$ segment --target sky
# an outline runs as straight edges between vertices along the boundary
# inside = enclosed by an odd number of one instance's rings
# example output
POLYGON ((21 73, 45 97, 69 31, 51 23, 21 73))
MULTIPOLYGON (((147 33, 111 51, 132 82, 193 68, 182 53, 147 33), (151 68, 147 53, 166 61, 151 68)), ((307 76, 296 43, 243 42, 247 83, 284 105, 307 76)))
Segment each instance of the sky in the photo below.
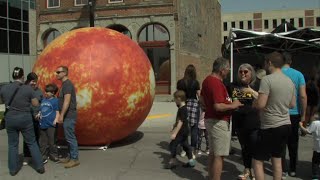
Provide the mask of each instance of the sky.
POLYGON ((255 11, 274 10, 295 9, 319 8, 320 8, 320 0, 220 0, 220 1, 222 8, 222 12, 224 13, 237 12, 251 12, 255 11))

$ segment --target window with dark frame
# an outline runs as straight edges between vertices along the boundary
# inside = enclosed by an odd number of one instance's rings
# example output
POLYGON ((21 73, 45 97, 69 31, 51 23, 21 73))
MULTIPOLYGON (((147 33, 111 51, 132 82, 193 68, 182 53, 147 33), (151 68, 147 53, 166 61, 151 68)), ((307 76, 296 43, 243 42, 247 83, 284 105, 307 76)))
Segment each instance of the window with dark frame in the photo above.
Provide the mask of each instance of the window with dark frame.
POLYGON ((235 22, 233 22, 235 21, 231 22, 231 27, 234 28, 235 28, 235 22))
POLYGON ((248 29, 251 30, 252 28, 252 21, 248 21, 248 29))
POLYGON ((291 23, 294 27, 295 23, 294 18, 291 18, 290 21, 290 25, 291 23))
POLYGON ((320 17, 316 17, 316 26, 318 26, 319 28, 320 24, 320 17))
POLYGON ((224 31, 227 31, 228 29, 227 22, 224 22, 223 25, 224 31))
POLYGON ((75 6, 79 6, 88 5, 88 0, 75 0, 75 6))
POLYGON ((30 54, 29 39, 29 0, 24 0, 6 1, 0 0, 0 53, 23 54, 30 54))
POLYGON ((240 29, 244 29, 244 22, 242 21, 239 22, 239 27, 240 29))
POLYGON ((269 29, 269 21, 268 20, 264 20, 264 29, 269 29))
POLYGON ((60 0, 47 0, 47 8, 55 8, 60 7, 60 0))
POLYGON ((155 88, 156 94, 170 94, 171 90, 171 69, 170 65, 171 59, 170 54, 170 47, 169 42, 170 38, 170 34, 166 27, 160 24, 154 23, 145 26, 140 32, 138 36, 138 41, 140 46, 145 52, 149 59, 154 71, 156 83, 156 87, 155 88))
POLYGON ((299 18, 299 27, 303 27, 303 18, 299 18))
POLYGON ((224 36, 224 42, 226 42, 228 38, 228 36, 224 36))
POLYGON ((273 28, 276 28, 277 26, 277 19, 273 19, 273 28))
POLYGON ((124 1, 122 0, 108 0, 108 3, 122 3, 124 1))

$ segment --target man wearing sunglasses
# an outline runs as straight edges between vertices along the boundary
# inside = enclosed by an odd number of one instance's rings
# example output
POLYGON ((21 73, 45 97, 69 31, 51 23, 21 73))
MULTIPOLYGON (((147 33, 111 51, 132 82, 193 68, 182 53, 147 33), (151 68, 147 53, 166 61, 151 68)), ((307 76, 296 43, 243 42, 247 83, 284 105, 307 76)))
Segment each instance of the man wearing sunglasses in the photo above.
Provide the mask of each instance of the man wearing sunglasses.
POLYGON ((65 66, 61 66, 57 68, 56 73, 56 78, 61 81, 62 81, 62 86, 59 93, 59 103, 60 115, 58 121, 61 124, 63 121, 64 133, 66 139, 69 144, 70 156, 70 158, 60 159, 60 162, 63 163, 65 168, 71 168, 79 165, 80 163, 78 159, 78 144, 77 139, 75 135, 75 127, 77 115, 76 103, 76 97, 75 88, 72 82, 69 80, 68 75, 68 68, 65 66))
POLYGON ((289 170, 287 167, 286 158, 285 160, 286 154, 286 148, 284 151, 282 159, 283 176, 287 175, 288 170, 290 171, 289 175, 295 178, 296 174, 296 168, 298 151, 299 133, 299 122, 305 120, 306 111, 307 107, 307 102, 306 85, 304 77, 302 73, 290 67, 292 60, 292 55, 287 52, 285 52, 282 54, 284 58, 285 64, 282 68, 282 72, 291 79, 295 86, 296 106, 289 111, 290 115, 291 127, 291 132, 289 136, 287 144, 289 153, 290 163, 289 170))

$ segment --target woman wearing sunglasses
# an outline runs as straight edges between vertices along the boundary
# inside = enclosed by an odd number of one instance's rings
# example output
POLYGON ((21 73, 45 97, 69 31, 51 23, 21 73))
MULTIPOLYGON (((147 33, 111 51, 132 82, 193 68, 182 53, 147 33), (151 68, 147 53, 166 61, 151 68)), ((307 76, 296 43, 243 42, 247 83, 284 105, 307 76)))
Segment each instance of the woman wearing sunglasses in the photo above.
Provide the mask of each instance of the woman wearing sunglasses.
POLYGON ((260 126, 260 123, 257 110, 252 107, 252 105, 254 98, 252 94, 248 92, 244 92, 245 89, 253 88, 258 87, 255 83, 256 83, 256 75, 253 67, 249 64, 241 64, 238 70, 237 77, 237 81, 231 84, 228 88, 229 94, 233 100, 237 99, 244 105, 237 110, 233 112, 232 117, 233 126, 237 135, 241 146, 242 152, 243 163, 245 167, 243 173, 238 176, 238 179, 242 179, 244 180, 248 178, 254 179, 253 171, 251 170, 252 166, 251 162, 252 160, 253 149, 254 143, 257 137, 257 133, 260 126))

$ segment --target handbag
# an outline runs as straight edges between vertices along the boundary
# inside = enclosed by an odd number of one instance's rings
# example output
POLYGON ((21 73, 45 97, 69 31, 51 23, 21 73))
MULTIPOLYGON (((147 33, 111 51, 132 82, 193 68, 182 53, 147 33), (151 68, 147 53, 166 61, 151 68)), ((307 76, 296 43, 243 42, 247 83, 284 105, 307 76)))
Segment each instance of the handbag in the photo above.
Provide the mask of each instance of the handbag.
POLYGON ((11 98, 7 106, 6 106, 3 118, 0 123, 0 130, 1 130, 5 129, 6 125, 5 124, 6 120, 5 122, 5 116, 9 110, 12 102, 14 99, 17 93, 20 88, 20 86, 23 84, 20 84, 19 87, 17 87, 15 91, 14 92, 14 93, 11 98))

